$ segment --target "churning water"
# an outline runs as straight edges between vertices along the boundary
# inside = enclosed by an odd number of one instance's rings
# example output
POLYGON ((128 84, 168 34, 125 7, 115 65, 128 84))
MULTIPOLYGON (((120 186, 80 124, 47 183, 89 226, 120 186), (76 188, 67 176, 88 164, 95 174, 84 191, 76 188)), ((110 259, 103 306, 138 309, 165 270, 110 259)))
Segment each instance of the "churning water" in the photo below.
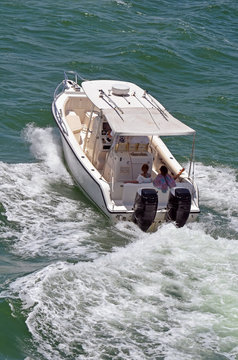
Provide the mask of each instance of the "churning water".
MULTIPOLYGON (((0 359, 53 360, 93 359, 114 360, 163 360, 210 360, 238 359, 238 207, 237 163, 237 29, 238 9, 236 1, 186 1, 182 3, 155 0, 148 2, 102 0, 100 4, 94 0, 82 4, 74 0, 53 2, 49 0, 43 2, 25 1, 1 1, 0 7, 3 17, 1 24, 1 85, 0 213, 0 359), (54 88, 62 80, 63 70, 76 70, 88 79, 110 78, 131 81, 148 90, 177 117, 197 131, 195 172, 200 192, 201 214, 197 222, 178 229, 167 223, 150 235, 142 232, 133 224, 119 222, 115 227, 89 202, 75 185, 65 165, 59 135, 54 125, 50 110, 54 88)), ((187 158, 183 158, 183 141, 177 141, 176 150, 183 164, 187 167, 187 158)))

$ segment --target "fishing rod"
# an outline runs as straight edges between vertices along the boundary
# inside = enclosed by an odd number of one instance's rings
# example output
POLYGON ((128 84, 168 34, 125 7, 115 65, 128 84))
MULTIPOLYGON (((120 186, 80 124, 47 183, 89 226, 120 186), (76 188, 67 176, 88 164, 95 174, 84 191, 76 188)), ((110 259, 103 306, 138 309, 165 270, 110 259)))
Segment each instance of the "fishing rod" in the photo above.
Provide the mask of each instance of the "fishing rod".
POLYGON ((149 108, 146 107, 143 103, 138 97, 136 94, 136 92, 135 92, 131 95, 133 96, 137 99, 142 106, 148 111, 154 123, 158 129, 160 129, 159 126, 159 125, 155 120, 149 109, 149 108))
MULTIPOLYGON (((123 112, 121 108, 119 107, 118 106, 102 89, 100 91, 99 89, 100 95, 100 97, 104 98, 102 97, 105 96, 109 101, 110 102, 115 106, 112 108, 117 109, 123 114, 123 112)), ((111 107, 113 106, 111 105, 110 105, 111 107)))
POLYGON ((130 101, 126 98, 126 95, 121 95, 124 100, 130 105, 130 101))
POLYGON ((103 90, 99 90, 100 92, 100 93, 99 97, 103 99, 113 110, 115 110, 119 117, 124 121, 124 120, 120 113, 119 112, 120 110, 122 114, 124 112, 115 104, 113 100, 112 100, 107 96, 103 90), (112 103, 116 106, 114 106, 108 101, 104 98, 104 94, 112 103))
POLYGON ((168 121, 168 116, 164 111, 164 110, 159 107, 157 103, 155 103, 155 102, 148 92, 149 91, 145 90, 143 95, 142 97, 146 99, 152 106, 156 106, 155 107, 165 119, 166 120, 168 121), (146 96, 147 94, 150 98, 149 100, 146 96))

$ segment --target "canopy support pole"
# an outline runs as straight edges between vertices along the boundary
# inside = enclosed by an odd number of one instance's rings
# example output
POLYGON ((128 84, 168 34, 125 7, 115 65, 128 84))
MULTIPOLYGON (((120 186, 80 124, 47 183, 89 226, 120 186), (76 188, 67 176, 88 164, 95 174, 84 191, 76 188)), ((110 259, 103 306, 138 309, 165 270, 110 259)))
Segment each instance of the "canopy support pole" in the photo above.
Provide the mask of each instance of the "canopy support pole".
POLYGON ((194 160, 195 142, 195 135, 194 133, 193 139, 192 152, 190 158, 190 163, 188 177, 190 178, 191 172, 192 170, 192 177, 194 180, 194 164, 195 158, 194 160))
POLYGON ((92 119, 92 115, 95 107, 92 103, 92 108, 89 121, 87 129, 84 143, 83 150, 85 152, 87 142, 89 130, 91 125, 92 119))

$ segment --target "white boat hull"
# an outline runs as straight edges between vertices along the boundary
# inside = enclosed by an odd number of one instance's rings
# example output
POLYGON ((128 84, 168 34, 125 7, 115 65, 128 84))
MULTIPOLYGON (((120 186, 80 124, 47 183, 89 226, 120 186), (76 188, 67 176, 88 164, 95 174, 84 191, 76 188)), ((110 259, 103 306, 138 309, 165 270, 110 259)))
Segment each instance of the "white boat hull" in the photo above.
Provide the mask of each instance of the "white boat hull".
MULTIPOLYGON (((60 131, 65 159, 69 169, 76 183, 93 203, 109 218, 114 222, 122 220, 133 221, 135 195, 139 189, 144 188, 155 189, 158 196, 158 205, 154 220, 150 227, 150 230, 156 229, 166 218, 169 191, 166 195, 160 190, 154 187, 153 183, 147 184, 137 184, 125 181, 139 171, 144 162, 148 163, 156 177, 156 169, 162 164, 166 163, 172 173, 176 173, 182 167, 175 159, 159 137, 151 137, 150 152, 144 144, 122 144, 108 145, 108 141, 105 137, 103 130, 94 130, 91 121, 105 123, 106 116, 111 116, 110 109, 106 111, 104 116, 99 117, 99 110, 89 113, 89 107, 90 101, 80 87, 74 82, 66 82, 63 92, 56 94, 52 106, 52 113, 60 131), (133 166, 132 174, 127 176, 128 166, 133 166), (82 103, 86 104, 82 108, 82 103)), ((198 205, 198 191, 195 184, 186 175, 177 186, 186 187, 191 192, 192 200, 190 212, 187 221, 195 221, 200 211, 198 205)), ((111 98, 103 92, 105 96, 104 101, 111 106, 111 98)), ((131 121, 132 109, 128 109, 125 113, 131 121)), ((167 114, 159 108, 166 121, 168 121, 167 114)), ((121 109, 112 107, 120 117, 119 110, 123 113, 121 109)), ((186 127, 181 129, 181 124, 177 131, 187 131, 186 127)), ((159 116, 153 106, 154 116, 159 116)), ((112 114, 116 126, 118 126, 114 115, 112 114)), ((125 99, 129 108, 130 101, 125 99)), ((128 90, 124 87, 118 91, 128 90)), ((98 101, 102 101, 101 94, 98 101)), ((116 94, 122 102, 120 95, 116 94)), ((102 83, 108 84, 108 81, 102 83)), ((145 111, 142 117, 146 115, 145 111)))
MULTIPOLYGON (((72 148, 65 139, 63 135, 61 134, 63 148, 65 160, 74 179, 77 184, 89 199, 98 207, 110 218, 110 213, 106 207, 105 200, 102 189, 99 183, 95 180, 90 172, 85 168, 80 160, 80 156, 75 153, 72 148)), ((85 156, 82 153, 81 156, 85 156)))
MULTIPOLYGON (((101 184, 96 181, 83 165, 80 161, 79 156, 77 156, 62 134, 61 134, 64 156, 69 169, 75 181, 80 188, 89 199, 113 222, 122 221, 132 221, 133 210, 129 211, 120 211, 106 208, 107 206, 101 185, 101 184)), ((157 211, 153 226, 151 226, 155 229, 162 223, 165 221, 166 212, 166 208, 157 211)), ((193 212, 191 208, 191 212, 188 219, 188 222, 192 222, 196 220, 199 214, 196 208, 193 212)), ((81 156, 85 156, 82 153, 81 156)))

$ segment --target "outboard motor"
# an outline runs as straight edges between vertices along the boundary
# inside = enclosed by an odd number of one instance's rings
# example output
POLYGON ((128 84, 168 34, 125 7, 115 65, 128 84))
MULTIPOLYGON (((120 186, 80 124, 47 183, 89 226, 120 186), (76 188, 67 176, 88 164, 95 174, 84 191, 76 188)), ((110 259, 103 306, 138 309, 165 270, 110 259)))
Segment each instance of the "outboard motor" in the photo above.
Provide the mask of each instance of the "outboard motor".
POLYGON ((188 189, 184 188, 172 188, 170 192, 167 208, 166 221, 175 221, 177 227, 183 227, 185 224, 189 216, 191 205, 191 195, 188 189))
POLYGON ((137 191, 134 204, 134 211, 132 219, 134 223, 135 223, 139 226, 141 230, 146 231, 147 231, 150 226, 153 222, 155 218, 158 204, 158 197, 157 193, 155 189, 151 189, 143 188, 137 191))

